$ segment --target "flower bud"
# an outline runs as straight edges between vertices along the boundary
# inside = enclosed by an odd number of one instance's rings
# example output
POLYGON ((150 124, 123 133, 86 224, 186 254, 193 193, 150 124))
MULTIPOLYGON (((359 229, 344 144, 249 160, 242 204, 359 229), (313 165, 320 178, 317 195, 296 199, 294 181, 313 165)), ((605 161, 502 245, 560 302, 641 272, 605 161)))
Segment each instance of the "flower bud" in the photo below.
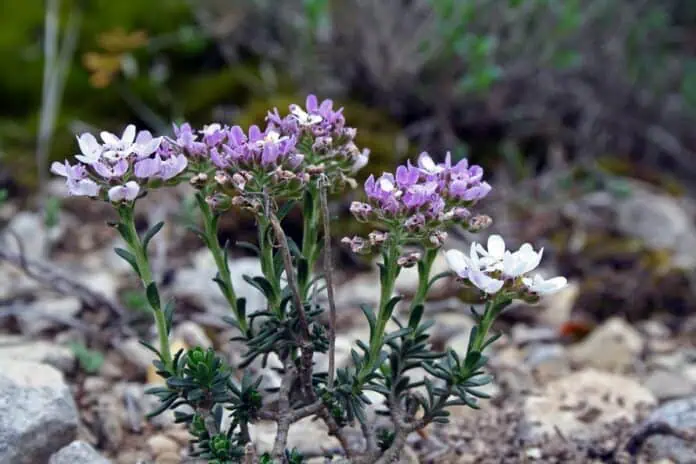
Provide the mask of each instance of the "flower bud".
POLYGON ((451 210, 455 219, 462 220, 467 219, 471 216, 471 212, 466 208, 462 207, 456 207, 451 210))
POLYGON ((443 246, 445 241, 446 240, 448 235, 447 232, 440 230, 436 230, 430 235, 429 240, 431 244, 437 248, 439 248, 443 246))
POLYGON ((357 129, 352 127, 347 127, 343 129, 343 136, 351 140, 355 138, 357 134, 357 129))
POLYGON ((324 153, 330 149, 333 141, 331 137, 327 136, 321 136, 316 138, 312 146, 312 150, 316 153, 324 153))
POLYGON ((408 232, 418 232, 422 230, 425 224, 426 219, 424 215, 420 213, 417 213, 405 220, 404 226, 408 232))
POLYGON ((344 244, 350 246, 352 252, 358 254, 364 254, 369 253, 370 249, 369 244, 362 238, 357 236, 351 237, 353 238, 348 237, 344 237, 340 242, 344 244))
MULTIPOLYGON (((241 191, 244 191, 247 180, 243 175, 239 173, 234 173, 231 179, 232 186, 233 185, 237 190, 241 191)), ((229 183, 229 177, 228 175, 227 180, 229 183)), ((216 178, 217 180, 217 175, 216 178)))
POLYGON ((229 196, 222 194, 215 194, 205 198, 206 203, 216 212, 222 212, 227 210, 233 205, 233 201, 229 196))
POLYGON ((204 187, 208 180, 208 175, 204 173, 199 173, 195 175, 190 179, 190 183, 195 189, 200 189, 204 187))
POLYGON ((367 235, 369 236, 368 237, 369 241, 372 246, 381 246, 387 240, 389 235, 385 232, 379 231, 374 231, 367 235))
POLYGON ((363 222, 368 221, 372 212, 372 208, 369 204, 361 202, 353 201, 350 206, 350 211, 358 221, 363 222))
POLYGON ((421 253, 417 252, 411 252, 401 256, 397 260, 397 264, 401 267, 408 268, 413 266, 419 262, 421 258, 421 253))
POLYGON ((325 166, 322 164, 318 165, 311 165, 306 167, 306 172, 310 175, 317 175, 321 174, 325 172, 325 166))
POLYGON ((492 218, 487 215, 476 215, 469 220, 468 226, 468 230, 472 232, 478 232, 489 227, 492 223, 492 218))

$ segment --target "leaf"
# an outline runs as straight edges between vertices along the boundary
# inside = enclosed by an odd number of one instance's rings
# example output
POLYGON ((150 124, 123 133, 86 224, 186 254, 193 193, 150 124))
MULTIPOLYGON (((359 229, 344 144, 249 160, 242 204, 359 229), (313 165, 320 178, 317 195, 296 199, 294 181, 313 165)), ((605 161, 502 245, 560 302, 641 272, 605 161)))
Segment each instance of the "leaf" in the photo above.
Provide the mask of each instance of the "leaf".
POLYGON ((279 221, 282 221, 290 212, 294 207, 296 203, 294 200, 289 200, 280 207, 277 213, 277 217, 279 221))
POLYGON ((363 304, 359 306, 367 318, 370 330, 370 339, 374 338, 373 337, 376 325, 376 318, 374 313, 372 309, 369 305, 363 304))
POLYGON ((271 300, 274 295, 274 291, 272 286, 269 281, 265 278, 260 276, 252 277, 246 274, 242 276, 244 280, 257 289, 265 296, 271 300))
POLYGON ((146 287, 146 294, 148 301, 153 309, 154 310, 160 310, 160 298, 156 283, 152 282, 146 287))
POLYGON ((431 278, 428 284, 428 289, 430 289, 437 281, 454 275, 455 274, 451 271, 447 271, 439 273, 431 278))
POLYGON ((420 323, 424 310, 424 305, 420 304, 413 309, 409 318, 408 325, 412 330, 416 329, 420 323))
POLYGON ((164 226, 164 222, 160 221, 147 231, 143 237, 142 244, 143 250, 147 250, 149 243, 152 239, 162 228, 164 226))
POLYGON ((129 251, 122 248, 115 248, 116 254, 130 264, 138 276, 141 276, 140 271, 135 256, 129 251))
POLYGON ((410 334, 412 330, 411 328, 402 328, 404 329, 397 330, 393 332, 388 334, 384 339, 384 343, 388 343, 389 341, 394 340, 403 336, 410 334))
POLYGON ((237 241, 235 243, 237 247, 250 250, 251 251, 257 256, 261 254, 261 252, 258 246, 250 242, 246 241, 237 241))
POLYGON ((385 308, 385 314, 387 317, 391 317, 395 307, 403 298, 402 296, 393 296, 386 305, 385 308))
POLYGON ((166 324, 167 334, 170 334, 173 324, 174 313, 175 307, 175 300, 171 300, 167 302, 163 310, 165 318, 166 324))
POLYGON ((139 340, 139 343, 143 346, 151 351, 155 354, 157 355, 157 357, 161 359, 161 354, 154 346, 147 342, 143 340, 139 340))

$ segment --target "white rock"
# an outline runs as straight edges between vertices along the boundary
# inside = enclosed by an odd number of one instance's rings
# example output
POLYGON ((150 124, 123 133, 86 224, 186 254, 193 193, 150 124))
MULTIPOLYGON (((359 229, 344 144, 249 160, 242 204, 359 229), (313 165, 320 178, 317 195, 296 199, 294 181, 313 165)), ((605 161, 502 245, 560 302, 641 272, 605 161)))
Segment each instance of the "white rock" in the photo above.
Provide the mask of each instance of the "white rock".
POLYGON ((75 356, 73 352, 70 348, 42 340, 31 341, 23 337, 11 335, 0 335, 0 361, 5 360, 30 361, 40 363, 49 364, 65 373, 71 372, 75 366, 75 356))
POLYGON ((49 457, 76 438, 78 419, 78 412, 68 386, 59 371, 50 366, 33 362, 6 360, 0 360, 0 462, 16 464, 34 464, 48 461, 49 457))
MULTIPOLYGON (((218 314, 228 315, 230 310, 227 302, 224 298, 218 286, 213 280, 217 272, 214 260, 207 247, 196 253, 193 258, 193 266, 181 269, 176 273, 172 287, 175 294, 189 297, 193 299, 208 311, 218 314)), ((231 258, 229 262, 232 282, 237 298, 245 298, 247 316, 265 308, 266 300, 259 290, 252 286, 243 279, 244 274, 252 277, 262 275, 260 261, 256 258, 231 258)))
POLYGON ((31 261, 43 260, 46 256, 48 245, 49 236, 46 229, 42 215, 38 213, 27 211, 21 211, 14 216, 0 237, 0 246, 2 246, 8 251, 14 254, 18 253, 20 249, 16 239, 18 237, 21 241, 21 249, 25 258, 31 261))
POLYGON ((361 304, 368 304, 374 307, 379 303, 381 293, 379 276, 377 272, 360 274, 337 288, 335 292, 335 300, 337 307, 341 308, 350 307, 357 307, 361 304))
MULTIPOLYGON (((338 440, 334 437, 328 435, 328 431, 325 425, 320 421, 314 421, 311 416, 291 425, 288 435, 287 449, 297 448, 302 454, 309 455, 321 455, 326 450, 340 447, 338 440)), ((250 425, 250 434, 260 454, 271 451, 275 437, 276 427, 275 422, 261 421, 250 425)))
POLYGON ((636 361, 644 346, 643 337, 634 328, 621 318, 615 317, 606 321, 581 342, 570 347, 569 353, 573 361, 585 367, 591 367, 611 371, 624 371, 629 369, 636 361))
POLYGON ((554 435, 557 429, 563 436, 578 439, 589 439, 602 431, 602 426, 621 420, 635 421, 642 405, 651 406, 655 404, 656 400, 653 394, 633 379, 591 369, 587 369, 548 383, 541 393, 525 397, 523 404, 523 419, 519 437, 527 439, 537 439, 544 435, 554 435))
POLYGON ((151 452, 155 455, 160 455, 167 452, 179 452, 179 445, 176 441, 171 438, 164 435, 154 435, 147 440, 147 445, 151 452))
POLYGON ((174 330, 174 339, 181 339, 188 347, 194 347, 199 346, 205 349, 212 347, 213 343, 201 326, 191 321, 187 321, 178 325, 174 330))
POLYGON ((151 365, 156 356, 153 352, 144 346, 135 338, 130 338, 118 344, 117 349, 126 361, 145 372, 151 365))
POLYGON ((111 461, 101 456, 92 446, 85 442, 76 440, 64 447, 59 451, 50 457, 48 464, 110 464, 111 461))

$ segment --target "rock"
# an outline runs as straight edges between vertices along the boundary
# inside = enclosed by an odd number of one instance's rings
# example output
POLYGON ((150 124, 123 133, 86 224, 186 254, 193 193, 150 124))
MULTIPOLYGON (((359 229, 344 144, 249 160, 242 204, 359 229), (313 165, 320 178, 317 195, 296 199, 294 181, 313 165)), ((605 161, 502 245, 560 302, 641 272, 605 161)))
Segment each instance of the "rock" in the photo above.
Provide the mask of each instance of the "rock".
POLYGON ((48 461, 49 457, 76 438, 78 422, 78 411, 61 372, 50 366, 33 362, 2 359, 0 363, 0 462, 16 464, 34 464, 48 461))
POLYGON ((661 193, 643 184, 636 182, 631 182, 631 194, 615 203, 618 229, 628 236, 640 239, 649 247, 658 250, 669 250, 673 252, 673 266, 688 270, 696 268, 696 230, 691 213, 681 203, 679 199, 661 193))
POLYGON ((357 307, 361 304, 368 304, 374 307, 379 303, 381 292, 379 284, 379 276, 377 272, 372 272, 359 275, 346 282, 342 285, 336 288, 335 295, 335 303, 338 308, 357 307))
POLYGON ((171 452, 178 453, 179 449, 179 445, 176 441, 171 438, 164 435, 154 435, 147 440, 147 444, 149 449, 154 455, 159 456, 165 453, 171 452))
POLYGON ((0 237, 0 245, 7 251, 13 254, 19 253, 20 247, 17 242, 18 237, 21 241, 21 249, 24 256, 27 260, 32 261, 43 260, 46 256, 48 248, 49 235, 46 229, 43 217, 38 213, 27 211, 20 211, 11 220, 0 237))
POLYGON ((180 454, 175 452, 166 452, 156 457, 155 464, 179 464, 182 462, 182 458, 180 454))
POLYGON ((116 460, 117 464, 142 464, 152 462, 150 457, 147 452, 143 451, 135 450, 125 450, 118 453, 116 460))
MULTIPOLYGON (((290 427, 288 435, 287 449, 297 448, 303 454, 307 456, 323 455, 326 450, 340 447, 338 440, 334 437, 328 435, 328 431, 323 422, 317 421, 313 421, 311 417, 307 417, 295 423, 290 427)), ((256 444, 259 454, 271 451, 274 442, 276 430, 276 423, 267 421, 261 421, 250 425, 250 432, 253 442, 256 444)))
POLYGON ((40 299, 31 303, 27 308, 27 311, 19 314, 18 320, 22 333, 28 335, 34 335, 46 330, 65 325, 60 322, 73 319, 82 308, 82 304, 81 300, 75 297, 59 297, 61 298, 40 299))
POLYGON ((635 421, 642 407, 655 405, 656 400, 652 393, 633 379, 592 369, 585 369, 549 383, 539 394, 529 395, 523 400, 523 419, 518 433, 520 438, 534 440, 546 435, 551 436, 559 432, 564 436, 576 439, 589 439, 602 432, 604 427, 619 420, 635 421))
POLYGON ((511 332, 511 338, 513 343, 519 346, 526 345, 532 343, 536 343, 553 342, 558 340, 558 331, 552 328, 544 326, 539 326, 531 327, 526 324, 518 323, 513 326, 511 332))
MULTIPOLYGON (((471 330, 475 324, 472 318, 468 315, 461 312, 454 312, 452 313, 442 313, 434 316, 435 324, 430 331, 433 341, 442 342, 453 348, 460 354, 464 352, 468 344, 469 335, 471 330)), ((427 313, 425 318, 428 318, 427 313)))
POLYGON ((127 362, 136 367, 144 373, 151 365, 156 356, 153 352, 141 344, 137 338, 132 337, 120 343, 117 347, 118 352, 120 353, 127 362))
POLYGON ((84 379, 83 386, 85 393, 92 394, 96 394, 105 392, 108 388, 109 384, 107 380, 101 377, 95 376, 89 376, 84 379))
POLYGON ((643 383, 655 396, 660 401, 684 397, 691 395, 696 393, 694 385, 687 377, 676 371, 660 369, 653 372, 645 379, 643 383))
POLYGON ((541 301, 542 308, 537 314, 537 321, 551 327, 558 327, 570 320, 574 306, 580 292, 580 286, 578 282, 573 281, 569 281, 567 286, 555 293, 544 297, 541 301))
POLYGON ((115 395, 102 394, 98 397, 95 412, 95 428, 100 436, 103 440, 103 446, 110 451, 116 451, 120 449, 124 439, 124 423, 126 422, 123 402, 115 395))
POLYGON ((567 354, 565 348, 559 344, 536 344, 527 348, 524 364, 534 371, 535 376, 542 382, 562 377, 566 375, 570 372, 570 368, 567 354))
POLYGON ((194 322, 186 321, 177 326, 174 331, 174 338, 180 339, 189 347, 194 347, 199 346, 205 349, 213 347, 213 343, 202 327, 194 322))
POLYGON ((75 356, 73 352, 70 348, 42 340, 30 341, 24 337, 9 335, 0 335, 0 360, 8 360, 29 361, 48 364, 66 373, 72 372, 75 367, 75 356))
POLYGON ((626 371, 635 363, 644 346, 643 338, 634 328, 621 318, 615 317, 606 321, 581 342, 570 347, 569 353, 572 361, 584 367, 591 367, 611 371, 626 371))
POLYGON ((90 445, 84 442, 76 440, 64 447, 58 452, 52 455, 49 460, 48 464, 109 464, 112 462, 103 457, 90 445))
POLYGON ((15 266, 4 261, 0 263, 0 274, 3 278, 0 281, 0 299, 8 300, 18 295, 33 295, 40 290, 41 284, 35 280, 30 278, 22 271, 15 266))
POLYGON ((76 278, 76 280, 94 292, 100 294, 112 301, 117 300, 117 295, 120 283, 117 277, 110 271, 103 272, 93 271, 88 272, 80 272, 76 278))
MULTIPOLYGON (((680 430, 692 429, 696 428, 696 395, 689 398, 680 399, 669 402, 663 405, 657 409, 648 417, 643 425, 658 422, 665 422, 674 427, 680 430)), ((652 446, 658 457, 671 459, 678 463, 691 463, 696 462, 696 442, 690 442, 669 436, 655 435, 648 439, 647 443, 652 446)))

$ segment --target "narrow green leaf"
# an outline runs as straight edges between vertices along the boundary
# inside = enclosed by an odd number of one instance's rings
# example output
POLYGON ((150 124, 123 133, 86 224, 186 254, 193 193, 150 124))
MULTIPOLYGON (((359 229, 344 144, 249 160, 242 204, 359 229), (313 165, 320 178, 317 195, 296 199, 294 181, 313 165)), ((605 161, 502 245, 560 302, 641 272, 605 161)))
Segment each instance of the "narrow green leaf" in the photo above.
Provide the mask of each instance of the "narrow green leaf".
POLYGON ((115 248, 116 254, 129 263, 134 270, 139 277, 140 275, 140 271, 135 256, 129 251, 122 248, 115 248))
POLYGON ((146 289, 146 294, 148 301, 153 309, 154 310, 160 310, 160 299, 158 290, 155 282, 151 282, 146 289))
POLYGON ((166 322, 167 334, 170 334, 173 326, 174 313, 175 307, 175 301, 173 300, 168 301, 163 309, 164 313, 166 322))
POLYGON ((143 237, 142 242, 143 250, 147 250, 149 243, 156 234, 161 230, 164 225, 164 221, 160 221, 147 231, 143 237))
POLYGON ((250 242, 246 241, 237 241, 235 243, 237 247, 250 250, 251 251, 256 255, 260 255, 261 252, 258 246, 250 242))
POLYGON ((408 325, 412 330, 416 329, 420 323, 424 310, 424 305, 420 304, 413 309, 409 318, 408 325))

